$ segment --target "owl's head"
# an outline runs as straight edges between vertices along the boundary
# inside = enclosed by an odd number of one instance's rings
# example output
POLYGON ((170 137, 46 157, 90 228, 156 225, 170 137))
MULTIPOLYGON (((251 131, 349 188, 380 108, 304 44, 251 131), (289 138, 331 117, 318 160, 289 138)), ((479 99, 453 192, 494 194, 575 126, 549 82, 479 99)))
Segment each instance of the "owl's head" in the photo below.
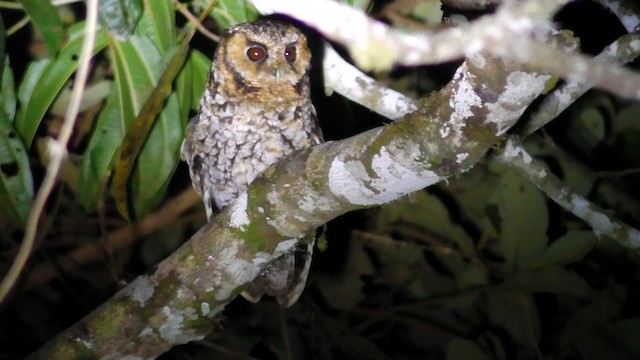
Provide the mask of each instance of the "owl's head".
POLYGON ((270 102, 291 98, 308 97, 309 86, 308 73, 311 55, 307 45, 306 37, 295 27, 284 23, 265 20, 255 22, 236 25, 225 32, 216 52, 214 65, 222 76, 218 80, 222 91, 228 92, 229 95, 240 96, 247 100, 270 102))

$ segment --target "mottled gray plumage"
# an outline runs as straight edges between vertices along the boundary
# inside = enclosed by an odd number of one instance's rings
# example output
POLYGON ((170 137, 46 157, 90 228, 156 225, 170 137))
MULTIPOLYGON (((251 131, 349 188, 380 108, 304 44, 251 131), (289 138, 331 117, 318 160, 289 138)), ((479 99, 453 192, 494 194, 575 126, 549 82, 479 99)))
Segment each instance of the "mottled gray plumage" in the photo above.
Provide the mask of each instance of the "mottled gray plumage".
MULTIPOLYGON (((193 186, 203 199, 208 217, 212 216, 214 208, 222 209, 231 203, 266 168, 297 149, 303 149, 322 142, 323 138, 310 97, 309 73, 310 55, 305 36, 295 27, 282 23, 270 21, 259 21, 234 26, 225 32, 215 53, 214 60, 201 101, 199 115, 190 122, 182 148, 182 158, 188 163, 193 186)), ((297 300, 306 282, 314 241, 303 245, 302 257, 289 254, 277 260, 242 296, 252 301, 257 301, 263 293, 275 296, 281 305, 290 306, 297 300)))

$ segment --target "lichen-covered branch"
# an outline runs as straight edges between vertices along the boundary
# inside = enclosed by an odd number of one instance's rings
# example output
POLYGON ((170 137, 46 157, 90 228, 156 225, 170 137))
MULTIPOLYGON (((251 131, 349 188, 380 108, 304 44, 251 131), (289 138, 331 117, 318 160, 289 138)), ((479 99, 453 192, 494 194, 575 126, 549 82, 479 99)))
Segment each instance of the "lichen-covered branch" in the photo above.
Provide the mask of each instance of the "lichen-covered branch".
POLYGON ((349 63, 340 56, 330 45, 326 45, 324 53, 323 68, 325 91, 329 94, 334 91, 359 104, 373 111, 390 119, 395 120, 408 113, 417 109, 415 102, 411 99, 398 92, 380 85, 374 80, 349 63))
MULTIPOLYGON (((602 64, 589 57, 579 54, 567 53, 538 40, 536 34, 547 31, 550 26, 549 20, 555 12, 571 0, 547 0, 507 1, 493 14, 484 16, 466 25, 439 31, 408 31, 396 29, 370 18, 361 11, 331 0, 318 0, 303 2, 292 0, 251 0, 262 14, 279 13, 291 16, 315 28, 328 38, 346 46, 357 65, 365 70, 385 70, 396 64, 409 66, 440 63, 461 58, 481 50, 491 55, 519 62, 540 72, 554 74, 570 80, 581 82, 590 81, 596 86, 622 97, 640 99, 640 74, 622 67, 602 64)), ((630 45, 640 48, 640 41, 630 45)))
POLYGON ((418 109, 396 122, 341 141, 326 143, 297 153, 265 171, 238 200, 213 219, 178 250, 162 262, 151 274, 140 277, 91 314, 47 344, 34 358, 44 359, 119 358, 132 357, 153 358, 175 345, 203 338, 214 329, 219 312, 278 256, 292 248, 299 237, 347 211, 385 203, 468 170, 497 142, 501 134, 516 122, 527 107, 542 91, 549 76, 523 71, 518 64, 483 57, 482 65, 470 61, 461 66, 450 83, 445 88, 419 103, 418 109))
MULTIPOLYGON (((331 64, 331 72, 340 72, 341 78, 325 75, 325 84, 349 99, 358 103, 367 104, 370 109, 388 117, 392 119, 400 118, 407 113, 405 104, 416 106, 413 100, 395 92, 391 92, 385 99, 379 98, 391 90, 376 84, 374 80, 342 60, 329 59, 328 63, 331 64), (400 107, 394 106, 394 100, 404 105, 400 107), (347 86, 357 84, 356 89, 351 89, 347 86)), ((550 94, 542 101, 535 113, 531 114, 531 119, 522 132, 527 136, 554 119, 580 96, 591 87, 592 83, 580 83, 573 81, 568 81, 550 94)), ((639 55, 640 48, 630 45, 638 40, 639 34, 635 33, 623 36, 604 49, 595 59, 604 63, 611 63, 616 62, 623 63, 631 61, 639 55)), ((563 185, 559 182, 550 181, 544 186, 538 187, 550 197, 554 198, 563 185)), ((626 245, 634 242, 626 235, 633 235, 633 230, 625 232, 605 233, 617 241, 626 245)), ((595 205, 590 203, 584 205, 594 214, 611 219, 611 224, 622 224, 619 220, 612 218, 595 205)), ((502 157, 501 162, 519 168, 520 164, 516 159, 512 165, 510 159, 502 157)), ((539 182, 535 178, 531 178, 532 174, 521 170, 521 173, 535 183, 539 182)), ((572 212, 577 209, 573 206, 568 206, 567 210, 572 212)), ((565 186, 563 192, 569 194, 570 190, 565 186)), ((565 206, 566 202, 558 202, 560 206, 565 206)), ((581 213, 573 213, 581 218, 581 213)), ((510 141, 514 141, 512 137, 510 141)))
POLYGON ((617 16, 620 21, 627 31, 628 32, 635 32, 640 30, 640 6, 633 0, 593 0, 608 9, 617 16))
MULTIPOLYGON (((531 115, 530 120, 527 124, 522 133, 528 135, 536 131, 554 119, 587 91, 593 87, 593 81, 581 82, 570 80, 553 90, 543 101, 535 112, 531 115)), ((640 55, 640 47, 632 44, 640 42, 640 33, 634 33, 625 35, 615 41, 604 49, 595 59, 605 64, 623 64, 632 61, 640 55)))
POLYGON ((502 163, 515 167, 521 174, 531 181, 557 203, 590 225, 597 236, 606 236, 615 239, 621 244, 635 250, 640 249, 640 231, 609 215, 602 209, 566 186, 542 164, 536 160, 519 144, 510 138, 500 150, 495 158, 502 163))

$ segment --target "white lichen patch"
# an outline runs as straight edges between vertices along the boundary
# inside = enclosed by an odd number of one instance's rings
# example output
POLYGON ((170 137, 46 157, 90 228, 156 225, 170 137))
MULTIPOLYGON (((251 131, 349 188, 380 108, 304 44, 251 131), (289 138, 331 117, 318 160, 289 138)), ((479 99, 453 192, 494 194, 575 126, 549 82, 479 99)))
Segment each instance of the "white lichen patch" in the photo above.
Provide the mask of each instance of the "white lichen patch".
POLYGON ((333 161, 330 168, 328 176, 329 180, 329 186, 332 192, 337 195, 345 198, 351 203, 361 205, 372 205, 377 203, 374 199, 375 193, 368 188, 368 182, 371 180, 361 162, 357 161, 343 161, 337 156, 333 161))
POLYGON ((466 159, 467 159, 469 155, 470 154, 465 152, 456 155, 456 163, 460 164, 461 163, 466 159))
POLYGON ((217 287, 216 300, 223 301, 230 299, 237 287, 250 281, 257 276, 259 272, 259 268, 251 262, 247 260, 238 257, 238 243, 232 240, 218 255, 216 261, 216 266, 220 271, 224 271, 224 275, 220 274, 216 277, 219 280, 214 283, 214 287, 217 287))
POLYGON ((495 123, 498 130, 496 135, 500 136, 513 126, 525 110, 529 103, 544 90, 546 83, 551 77, 548 75, 541 75, 534 73, 530 73, 517 71, 510 73, 507 77, 507 83, 504 90, 499 96, 498 100, 494 103, 489 103, 485 106, 489 109, 485 123, 495 123))
POLYGON ((74 339, 76 343, 80 343, 81 344, 86 348, 88 349, 92 349, 93 347, 93 343, 87 340, 83 339, 79 337, 77 337, 74 339))
POLYGON ((596 212, 591 209, 590 204, 587 200, 577 195, 572 195, 570 201, 570 206, 572 207, 574 214, 589 223, 597 236, 604 234, 611 234, 613 231, 615 226, 609 217, 602 213, 596 212))
POLYGON ((161 309, 167 320, 160 326, 158 330, 161 338, 171 343, 175 343, 177 339, 182 337, 184 335, 182 330, 183 326, 184 317, 179 313, 175 314, 172 312, 170 307, 166 306, 161 309))
POLYGON ((141 332, 139 333, 138 337, 142 338, 145 337, 153 335, 153 330, 150 326, 146 326, 148 327, 143 328, 141 332))
POLYGON ((246 226, 250 224, 250 223, 247 211, 248 201, 248 195, 246 191, 240 194, 236 200, 232 203, 231 207, 230 222, 230 226, 241 229, 246 226))
POLYGON ((327 198, 323 196, 313 196, 309 193, 305 193, 302 198, 298 203, 299 209, 307 213, 314 213, 316 210, 327 211, 331 209, 331 205, 327 198))
POLYGON ((147 300, 153 296, 155 289, 156 284, 152 281, 152 279, 146 275, 142 275, 137 278, 127 287, 125 291, 129 293, 130 297, 136 301, 142 306, 144 306, 147 300))
POLYGON ((210 307, 209 303, 205 302, 202 302, 200 308, 200 309, 202 316, 207 316, 210 312, 210 307))
POLYGON ((333 193, 344 198, 353 204, 360 205, 366 205, 383 204, 433 184, 442 179, 436 173, 416 167, 405 166, 406 163, 410 163, 422 157, 419 148, 414 145, 412 149, 410 144, 402 144, 405 148, 400 156, 394 157, 387 147, 382 147, 379 153, 373 157, 371 167, 376 176, 369 176, 362 163, 355 161, 342 161, 339 157, 334 159, 329 170, 329 187, 333 193))
POLYGON ((297 239, 292 239, 281 241, 277 245, 274 253, 274 257, 278 257, 283 254, 290 253, 297 243, 299 239, 295 238, 297 239))
POLYGON ((454 81, 458 81, 458 87, 454 94, 450 97, 449 104, 453 111, 449 120, 444 123, 440 133, 443 138, 448 136, 451 131, 453 134, 452 143, 456 146, 461 146, 462 130, 466 123, 467 119, 474 116, 473 107, 482 107, 482 100, 474 90, 472 82, 473 75, 469 73, 466 65, 461 65, 454 76, 454 81), (446 131, 442 130, 446 128, 446 131))
POLYGON ((520 158, 525 164, 531 164, 533 161, 533 159, 528 152, 525 151, 521 146, 517 146, 514 142, 509 140, 504 145, 502 153, 501 152, 500 157, 504 159, 508 162, 514 159, 520 158))

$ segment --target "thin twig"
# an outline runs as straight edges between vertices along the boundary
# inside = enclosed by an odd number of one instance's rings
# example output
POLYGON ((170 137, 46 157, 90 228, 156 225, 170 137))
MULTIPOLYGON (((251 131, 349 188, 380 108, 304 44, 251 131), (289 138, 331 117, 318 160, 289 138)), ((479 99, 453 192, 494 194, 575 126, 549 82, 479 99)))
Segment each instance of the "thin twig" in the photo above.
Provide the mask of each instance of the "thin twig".
POLYGON ((60 168, 67 155, 67 147, 79 110, 81 101, 90 68, 90 61, 95 41, 95 35, 97 27, 98 0, 87 0, 85 34, 69 106, 57 140, 50 140, 49 147, 51 158, 44 177, 43 182, 37 194, 27 220, 25 234, 19 251, 9 271, 0 285, 0 303, 4 300, 14 285, 32 252, 40 218, 47 200, 56 182, 60 168))
POLYGON ((14 2, 8 1, 0 1, 0 8, 12 10, 19 10, 23 9, 23 7, 21 3, 14 2))
POLYGON ((184 5, 177 0, 173 0, 173 1, 179 12, 194 24, 200 33, 201 33, 205 36, 216 42, 220 42, 220 37, 206 29, 202 24, 200 20, 195 17, 184 5))
MULTIPOLYGON (((174 198, 166 202, 162 208, 142 219, 133 225, 127 224, 109 233, 106 237, 106 241, 97 240, 83 245, 55 260, 59 268, 65 271, 70 271, 80 265, 90 263, 105 253, 100 248, 105 247, 115 252, 128 246, 137 239, 145 236, 175 221, 178 216, 198 202, 199 198, 193 189, 189 188, 174 198)), ((56 276, 56 266, 52 263, 45 263, 37 266, 30 274, 24 289, 27 290, 44 283, 56 276)))
POLYGON ((52 4, 55 6, 59 6, 73 3, 77 2, 81 2, 83 0, 51 0, 52 4))
POLYGON ((23 27, 29 23, 30 19, 31 19, 29 15, 26 15, 12 26, 8 29, 7 28, 6 35, 7 37, 12 35, 18 31, 23 27))

